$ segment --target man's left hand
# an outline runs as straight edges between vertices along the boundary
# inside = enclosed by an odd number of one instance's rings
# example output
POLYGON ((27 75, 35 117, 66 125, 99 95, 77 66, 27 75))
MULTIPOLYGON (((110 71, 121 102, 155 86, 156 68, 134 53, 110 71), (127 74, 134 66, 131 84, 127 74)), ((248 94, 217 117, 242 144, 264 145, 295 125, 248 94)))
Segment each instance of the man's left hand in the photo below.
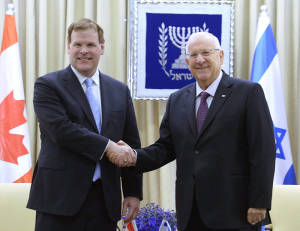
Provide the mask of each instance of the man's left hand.
POLYGON ((252 225, 254 225, 260 222, 266 218, 266 209, 264 208, 249 208, 247 212, 247 221, 252 225))
POLYGON ((124 216, 125 217, 124 222, 127 223, 136 218, 139 210, 140 202, 139 198, 135 197, 132 197, 128 196, 130 197, 125 197, 123 203, 122 216, 124 216))

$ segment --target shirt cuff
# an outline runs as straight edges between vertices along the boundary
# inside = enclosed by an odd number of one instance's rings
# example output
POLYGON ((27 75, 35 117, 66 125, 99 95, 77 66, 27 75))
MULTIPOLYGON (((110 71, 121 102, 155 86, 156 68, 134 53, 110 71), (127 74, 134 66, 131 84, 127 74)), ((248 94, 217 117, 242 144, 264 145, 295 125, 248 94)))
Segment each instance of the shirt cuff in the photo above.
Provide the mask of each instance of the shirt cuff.
POLYGON ((109 139, 105 148, 102 154, 101 155, 99 160, 103 160, 101 159, 103 158, 106 151, 107 150, 110 139, 109 139))
POLYGON ((137 151, 135 149, 131 149, 134 151, 136 157, 137 159, 137 151))

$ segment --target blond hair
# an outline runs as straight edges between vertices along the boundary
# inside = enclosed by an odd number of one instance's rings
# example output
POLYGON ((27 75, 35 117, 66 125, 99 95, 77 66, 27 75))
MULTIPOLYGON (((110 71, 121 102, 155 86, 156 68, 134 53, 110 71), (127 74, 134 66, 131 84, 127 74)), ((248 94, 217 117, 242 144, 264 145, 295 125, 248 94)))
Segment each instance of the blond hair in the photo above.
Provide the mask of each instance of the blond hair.
POLYGON ((104 38, 104 34, 103 30, 98 24, 91 20, 87 18, 84 18, 72 23, 68 28, 67 40, 69 45, 71 42, 71 35, 73 31, 85 30, 92 29, 96 32, 98 33, 98 37, 99 43, 103 44, 105 42, 104 38))

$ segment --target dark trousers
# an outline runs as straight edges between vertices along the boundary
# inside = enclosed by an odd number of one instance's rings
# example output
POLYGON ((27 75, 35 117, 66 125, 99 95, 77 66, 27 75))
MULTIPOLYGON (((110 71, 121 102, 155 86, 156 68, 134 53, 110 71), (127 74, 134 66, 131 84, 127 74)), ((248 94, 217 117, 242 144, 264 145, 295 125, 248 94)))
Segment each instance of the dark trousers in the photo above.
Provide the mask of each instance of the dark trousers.
POLYGON ((252 227, 240 229, 220 229, 216 230, 208 228, 204 223, 202 220, 198 210, 195 198, 194 198, 192 211, 189 222, 187 228, 183 231, 260 231, 260 227, 252 227))
POLYGON ((99 180, 91 186, 91 188, 88 194, 87 198, 79 212, 73 216, 64 216, 49 214, 37 211, 36 216, 36 220, 35 231, 116 231, 116 222, 113 222, 109 217, 105 205, 101 180, 99 180))

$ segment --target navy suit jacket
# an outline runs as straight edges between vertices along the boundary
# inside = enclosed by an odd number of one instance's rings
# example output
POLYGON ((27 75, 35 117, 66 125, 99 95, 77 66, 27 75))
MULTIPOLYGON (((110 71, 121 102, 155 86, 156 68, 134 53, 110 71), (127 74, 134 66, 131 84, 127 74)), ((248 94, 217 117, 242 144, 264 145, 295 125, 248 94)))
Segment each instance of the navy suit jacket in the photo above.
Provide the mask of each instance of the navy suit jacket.
POLYGON ((195 97, 196 93, 195 82, 172 94, 169 98, 165 114, 160 127, 160 138, 151 146, 137 150, 137 168, 143 172, 156 169, 175 159, 177 164, 176 179, 176 211, 179 230, 184 230, 189 220, 192 207, 193 198, 195 197, 202 221, 212 229, 234 229, 248 226, 246 216, 248 207, 270 209, 275 161, 275 144, 273 132, 273 125, 263 91, 259 84, 244 80, 230 77, 223 72, 223 75, 204 122, 199 135, 196 129, 195 97))
MULTIPOLYGON (((98 133, 96 124, 86 96, 77 78, 70 66, 65 69, 50 73, 36 80, 34 92, 34 108, 39 122, 41 134, 41 148, 38 160, 34 170, 33 180, 28 203, 28 208, 48 213, 67 216, 73 215, 77 213, 85 200, 92 183, 92 179, 96 163, 100 158, 106 147, 109 139, 116 142, 122 140, 134 147, 140 148, 140 142, 134 110, 128 87, 124 84, 99 72, 100 79, 102 112, 102 125, 101 134, 98 133)), ((104 195, 107 209, 111 218, 116 221, 120 219, 121 207, 121 199, 120 176, 122 181, 123 196, 134 196, 142 199, 142 175, 137 173, 130 168, 120 168, 111 163, 104 155, 100 162, 104 195)))

